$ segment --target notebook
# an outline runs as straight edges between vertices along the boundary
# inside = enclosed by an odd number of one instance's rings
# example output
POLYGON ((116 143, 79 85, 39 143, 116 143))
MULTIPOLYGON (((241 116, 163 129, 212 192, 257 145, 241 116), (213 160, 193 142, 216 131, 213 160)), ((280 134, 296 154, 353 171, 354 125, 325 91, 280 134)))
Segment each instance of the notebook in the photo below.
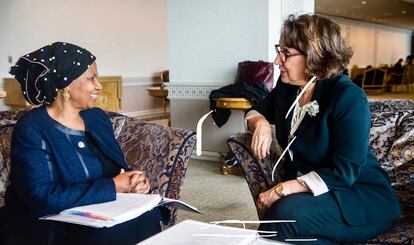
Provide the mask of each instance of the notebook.
POLYGON ((155 207, 162 205, 194 212, 202 213, 194 207, 186 203, 179 200, 164 198, 155 194, 116 193, 116 200, 108 202, 96 204, 81 206, 65 210, 59 213, 42 217, 40 219, 45 220, 49 220, 65 222, 100 228, 103 227, 110 227, 135 218, 155 207))
POLYGON ((163 245, 168 243, 168 245, 180 245, 184 244, 201 245, 221 244, 232 245, 259 245, 282 244, 287 244, 282 242, 272 241, 267 239, 259 238, 257 234, 257 231, 253 230, 231 227, 219 225, 215 225, 203 222, 191 220, 184 220, 184 221, 162 232, 139 243, 139 245, 163 245))

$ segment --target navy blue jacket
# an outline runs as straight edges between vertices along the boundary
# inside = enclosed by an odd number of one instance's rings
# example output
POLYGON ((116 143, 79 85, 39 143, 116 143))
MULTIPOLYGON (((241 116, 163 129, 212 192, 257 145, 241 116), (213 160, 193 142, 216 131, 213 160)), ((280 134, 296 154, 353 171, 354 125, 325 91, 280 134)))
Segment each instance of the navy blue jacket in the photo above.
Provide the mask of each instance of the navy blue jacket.
MULTIPOLYGON (((115 184, 111 178, 92 178, 94 169, 86 169, 77 154, 79 154, 68 140, 62 138, 62 133, 56 128, 56 122, 48 115, 45 105, 25 113, 18 121, 13 130, 11 150, 11 183, 7 189, 5 199, 6 205, 2 211, 6 216, 5 221, 33 220, 44 215, 55 213, 77 206, 104 202, 115 200, 116 196, 115 184)), ((105 113, 101 109, 95 108, 88 110, 82 111, 81 116, 85 123, 86 128, 93 138, 102 153, 106 154, 113 162, 119 164, 121 168, 127 169, 123 153, 113 134, 112 124, 105 113)))
MULTIPOLYGON (((284 180, 296 178, 298 171, 304 174, 314 170, 323 180, 336 199, 345 220, 352 225, 357 225, 396 219, 400 214, 400 205, 386 173, 382 168, 369 146, 368 139, 371 125, 369 105, 365 93, 346 76, 336 76, 331 79, 318 81, 311 101, 316 100, 319 105, 319 113, 313 118, 307 113, 295 133, 297 137, 290 148, 293 152, 293 162, 286 156, 284 180)), ((285 115, 298 94, 298 87, 287 84, 279 81, 266 101, 260 105, 253 108, 263 114, 271 124, 275 124, 277 139, 282 148, 286 148, 291 125, 292 111, 286 120, 285 115)))

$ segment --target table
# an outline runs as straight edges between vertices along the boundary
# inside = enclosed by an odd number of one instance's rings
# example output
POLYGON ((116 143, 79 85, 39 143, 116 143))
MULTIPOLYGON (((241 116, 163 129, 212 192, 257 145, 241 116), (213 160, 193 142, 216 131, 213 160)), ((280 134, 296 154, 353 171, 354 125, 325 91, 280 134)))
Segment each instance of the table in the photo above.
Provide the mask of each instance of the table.
POLYGON ((240 110, 246 110, 251 108, 252 106, 251 102, 248 100, 244 98, 231 98, 224 97, 220 98, 217 98, 216 103, 216 107, 219 108, 225 109, 240 110))
MULTIPOLYGON (((250 101, 244 98, 236 98, 222 97, 216 99, 216 107, 219 108, 223 109, 240 110, 245 110, 249 109, 253 106, 252 105, 250 101)), ((224 164, 224 162, 223 161, 223 165, 220 169, 220 172, 224 175, 226 175, 230 173, 233 174, 242 175, 241 167, 239 166, 233 166, 229 167, 224 164)))

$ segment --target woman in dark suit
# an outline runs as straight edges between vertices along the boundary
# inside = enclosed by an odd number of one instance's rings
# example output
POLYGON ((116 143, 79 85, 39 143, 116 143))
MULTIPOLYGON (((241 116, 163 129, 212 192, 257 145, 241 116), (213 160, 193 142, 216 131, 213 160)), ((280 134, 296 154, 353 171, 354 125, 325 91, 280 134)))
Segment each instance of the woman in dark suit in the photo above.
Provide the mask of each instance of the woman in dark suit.
POLYGON ((279 45, 276 45, 277 56, 275 62, 279 67, 281 74, 278 82, 267 101, 249 111, 246 116, 249 131, 253 133, 252 148, 258 158, 263 158, 267 155, 273 137, 270 124, 275 124, 277 141, 286 151, 282 181, 270 189, 260 194, 257 203, 260 215, 266 220, 296 220, 296 223, 283 223, 261 224, 259 230, 277 230, 277 240, 304 238, 317 238, 318 244, 342 242, 358 242, 374 237, 386 230, 400 215, 399 203, 387 176, 368 145, 368 138, 371 124, 369 107, 365 93, 350 81, 348 77, 341 74, 349 62, 352 53, 339 26, 327 18, 315 15, 303 15, 298 17, 290 16, 284 23, 279 45))
POLYGON ((149 193, 150 184, 142 171, 129 171, 122 152, 114 136, 111 122, 102 110, 94 107, 99 93, 102 87, 97 78, 98 74, 94 55, 85 49, 69 43, 57 42, 21 57, 10 72, 20 82, 25 99, 32 104, 41 105, 22 116, 14 127, 11 149, 11 184, 6 188, 5 205, 2 209, 1 232, 2 244, 134 244, 160 231, 161 215, 159 209, 154 209, 137 218, 110 228, 95 228, 58 222, 39 220, 40 217, 78 206, 106 202, 115 200, 117 192, 149 193))

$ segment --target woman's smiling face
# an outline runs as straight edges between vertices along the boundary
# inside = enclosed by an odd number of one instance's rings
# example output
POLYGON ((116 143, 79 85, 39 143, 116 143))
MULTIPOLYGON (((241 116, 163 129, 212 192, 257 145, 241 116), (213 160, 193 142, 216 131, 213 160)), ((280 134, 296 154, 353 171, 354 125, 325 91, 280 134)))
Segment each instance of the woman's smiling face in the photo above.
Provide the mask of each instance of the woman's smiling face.
POLYGON ((67 86, 70 97, 70 102, 74 108, 83 109, 89 109, 94 107, 96 103, 98 94, 102 88, 101 84, 97 79, 98 74, 97 70, 96 61, 90 65, 90 66, 81 76, 74 80, 71 84, 67 86))

